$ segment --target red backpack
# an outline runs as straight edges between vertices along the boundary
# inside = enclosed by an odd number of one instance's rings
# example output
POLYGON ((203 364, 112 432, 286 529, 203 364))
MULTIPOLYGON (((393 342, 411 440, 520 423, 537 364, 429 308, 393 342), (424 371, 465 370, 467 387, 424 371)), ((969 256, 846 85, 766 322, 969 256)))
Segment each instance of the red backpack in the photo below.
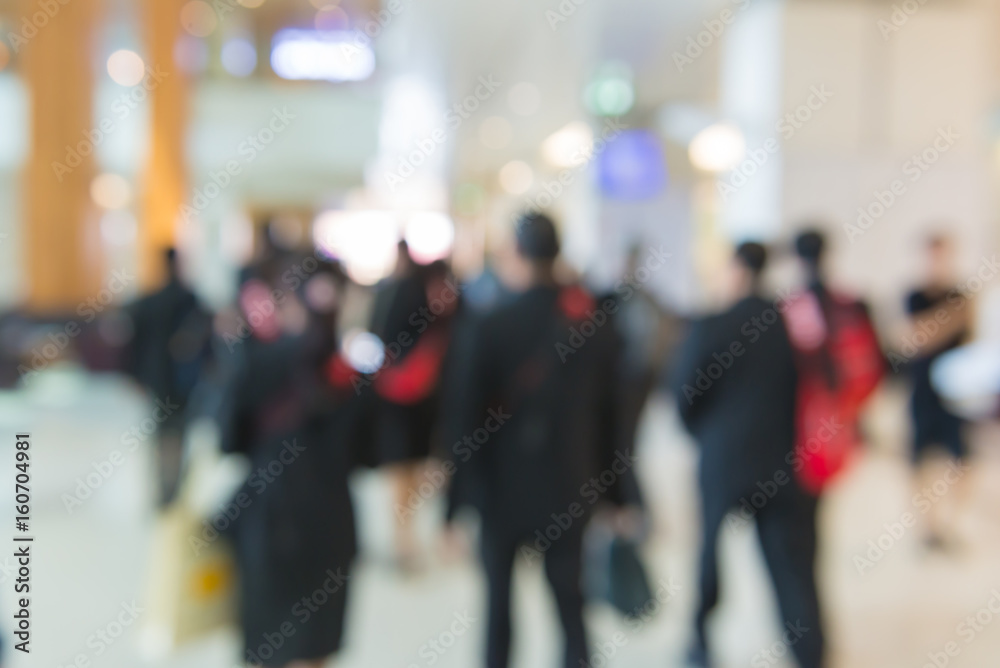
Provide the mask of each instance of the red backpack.
POLYGON ((783 315, 796 358, 799 380, 797 399, 797 434, 794 467, 799 481, 806 490, 817 495, 847 464, 859 441, 857 422, 862 407, 885 373, 885 363, 874 327, 863 304, 845 297, 828 293, 821 301, 813 291, 805 291, 787 300, 783 315))

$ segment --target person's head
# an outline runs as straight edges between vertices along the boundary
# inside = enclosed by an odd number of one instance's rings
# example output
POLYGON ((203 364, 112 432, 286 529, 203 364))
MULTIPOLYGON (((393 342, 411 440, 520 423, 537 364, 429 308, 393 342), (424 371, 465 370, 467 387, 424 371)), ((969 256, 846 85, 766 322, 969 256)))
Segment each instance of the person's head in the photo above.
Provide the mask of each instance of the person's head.
POLYGON ((166 274, 168 280, 177 280, 180 276, 179 262, 176 249, 172 247, 169 247, 163 250, 163 258, 166 274))
POLYGON ((515 230, 516 251, 519 258, 531 268, 532 282, 537 282, 550 279, 555 260, 560 250, 560 243, 555 224, 548 215, 538 212, 529 212, 524 214, 519 218, 515 230))
POLYGON ((252 254, 254 259, 259 260, 265 260, 274 256, 278 250, 275 243, 275 235, 273 230, 275 223, 273 218, 268 218, 263 223, 256 227, 252 254))
POLYGON ((397 242, 397 256, 395 268, 395 275, 400 276, 409 274, 416 269, 417 264, 410 253, 408 243, 402 239, 397 242))
POLYGON ((629 247, 626 259, 626 273, 630 275, 634 275, 642 263, 644 249, 642 245, 638 240, 629 247))
POLYGON ((323 260, 318 262, 318 267, 301 286, 302 298, 304 304, 311 314, 323 316, 332 316, 338 312, 342 304, 349 279, 339 262, 323 260))
POLYGON ((796 236, 794 244, 796 254, 804 266, 811 280, 816 280, 820 277, 826 242, 824 234, 816 229, 807 229, 802 231, 796 236))
POLYGON ((925 242, 925 249, 927 260, 927 278, 932 284, 949 285, 954 279, 954 265, 955 247, 952 239, 947 234, 937 233, 928 237, 925 242))
POLYGON ((755 293, 759 290, 762 276, 767 262, 767 250, 761 243, 747 241, 740 244, 736 248, 729 266, 726 286, 729 298, 735 300, 755 293))

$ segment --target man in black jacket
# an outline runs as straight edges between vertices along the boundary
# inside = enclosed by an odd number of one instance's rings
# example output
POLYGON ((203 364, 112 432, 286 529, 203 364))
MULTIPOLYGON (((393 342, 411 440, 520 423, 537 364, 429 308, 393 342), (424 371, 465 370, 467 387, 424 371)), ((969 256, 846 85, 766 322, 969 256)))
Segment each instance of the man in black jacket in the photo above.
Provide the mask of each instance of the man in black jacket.
POLYGON ((459 501, 476 507, 482 519, 481 555, 488 582, 487 668, 507 668, 511 638, 511 580, 515 559, 542 560, 554 594, 566 642, 563 666, 573 668, 588 664, 581 584, 582 533, 595 505, 606 499, 621 504, 620 482, 632 473, 632 453, 614 452, 616 428, 614 391, 619 352, 618 339, 605 308, 579 287, 559 287, 552 273, 559 245, 555 228, 550 218, 540 214, 524 215, 517 228, 517 255, 528 278, 529 288, 474 324, 462 346, 444 406, 449 413, 451 450, 458 467, 459 501))
POLYGON ((168 281, 162 288, 131 303, 125 308, 133 326, 129 371, 147 391, 151 399, 167 407, 163 415, 155 414, 157 421, 157 468, 159 480, 159 504, 164 507, 175 498, 182 478, 183 432, 188 399, 199 377, 206 353, 211 323, 210 315, 201 307, 195 294, 182 280, 176 250, 169 247, 163 254, 168 281))
POLYGON ((719 596, 716 545, 719 529, 731 511, 731 525, 755 519, 760 542, 774 584, 786 631, 784 639, 803 668, 817 668, 822 664, 823 640, 813 568, 816 549, 814 499, 801 490, 794 477, 796 370, 791 346, 781 317, 773 303, 760 297, 760 277, 767 259, 764 246, 746 242, 738 248, 728 274, 731 305, 726 311, 695 323, 677 358, 673 383, 682 420, 701 448, 699 483, 703 512, 703 539, 700 569, 700 603, 696 617, 696 643, 689 656, 693 666, 709 666, 705 623, 719 596))

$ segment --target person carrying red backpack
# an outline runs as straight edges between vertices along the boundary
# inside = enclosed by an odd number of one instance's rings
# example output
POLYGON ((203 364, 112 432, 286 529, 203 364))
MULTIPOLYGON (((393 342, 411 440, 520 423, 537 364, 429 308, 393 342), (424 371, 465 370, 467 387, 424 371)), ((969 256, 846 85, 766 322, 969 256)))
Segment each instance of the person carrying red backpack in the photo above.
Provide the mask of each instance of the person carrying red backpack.
POLYGON ((859 443, 858 419, 862 408, 885 374, 885 361, 865 303, 830 290, 823 279, 821 270, 825 240, 820 231, 808 230, 799 234, 795 241, 795 251, 805 266, 809 278, 806 289, 790 296, 781 308, 795 354, 799 377, 796 416, 797 433, 793 469, 802 487, 817 496, 848 464, 859 443))

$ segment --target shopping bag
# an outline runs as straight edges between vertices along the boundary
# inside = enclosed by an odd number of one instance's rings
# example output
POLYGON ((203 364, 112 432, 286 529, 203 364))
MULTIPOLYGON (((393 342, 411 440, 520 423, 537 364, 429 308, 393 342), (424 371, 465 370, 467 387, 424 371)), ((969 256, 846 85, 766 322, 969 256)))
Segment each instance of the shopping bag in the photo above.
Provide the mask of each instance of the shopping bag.
POLYGON ((186 440, 188 460, 180 492, 175 501, 157 517, 152 543, 146 616, 141 639, 143 654, 150 659, 163 658, 180 647, 222 629, 234 627, 237 621, 237 577, 235 555, 227 538, 218 532, 208 520, 205 487, 208 482, 233 479, 232 463, 211 446, 212 433, 197 428, 190 430, 186 440))

